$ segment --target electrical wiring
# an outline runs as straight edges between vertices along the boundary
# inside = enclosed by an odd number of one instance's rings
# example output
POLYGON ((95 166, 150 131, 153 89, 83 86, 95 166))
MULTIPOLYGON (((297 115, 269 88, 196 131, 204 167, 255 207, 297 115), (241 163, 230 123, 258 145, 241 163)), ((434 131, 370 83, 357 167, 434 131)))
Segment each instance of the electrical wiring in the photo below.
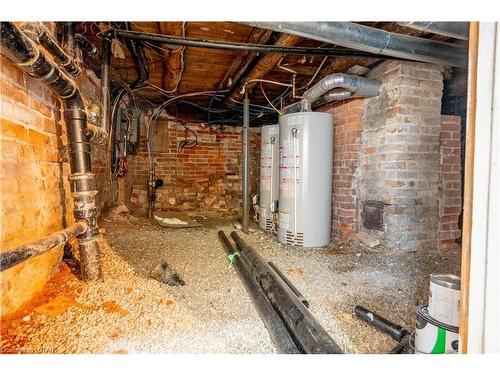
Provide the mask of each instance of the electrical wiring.
POLYGON ((264 89, 263 86, 262 82, 260 82, 260 88, 262 93, 264 97, 272 108, 278 113, 278 114, 283 115, 283 112, 277 109, 269 99, 266 94, 264 89))

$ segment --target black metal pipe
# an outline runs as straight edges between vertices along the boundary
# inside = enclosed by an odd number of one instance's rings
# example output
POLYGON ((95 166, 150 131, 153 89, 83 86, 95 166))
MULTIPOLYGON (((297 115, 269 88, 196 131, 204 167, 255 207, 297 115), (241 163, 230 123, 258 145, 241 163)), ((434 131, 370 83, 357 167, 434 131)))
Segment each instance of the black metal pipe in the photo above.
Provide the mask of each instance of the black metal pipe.
POLYGON ((396 341, 400 341, 404 336, 410 333, 401 326, 396 324, 369 310, 361 306, 357 305, 354 309, 355 315, 360 319, 384 333, 388 335, 396 341))
POLYGON ((50 54, 56 58, 59 63, 67 72, 76 77, 81 73, 80 69, 75 63, 72 57, 64 51, 62 47, 57 42, 50 34, 48 30, 41 24, 37 22, 27 23, 22 28, 23 32, 34 41, 40 43, 50 54))
POLYGON ((108 32, 114 37, 118 37, 130 39, 147 41, 155 43, 213 49, 222 49, 259 52, 268 53, 275 53, 293 55, 313 55, 326 56, 343 57, 347 56, 352 57, 364 57, 399 60, 402 58, 395 58, 368 52, 355 50, 318 48, 314 47, 285 47, 274 45, 252 44, 224 41, 208 40, 185 37, 178 37, 166 35, 116 29, 110 29, 108 32))
POLYGON ((102 40, 102 52, 101 75, 101 128, 105 129, 111 135, 110 112, 110 77, 111 55, 111 48, 112 38, 109 33, 104 33, 102 40))
POLYGON ((66 25, 66 34, 65 32, 66 40, 66 48, 69 55, 73 58, 75 58, 75 48, 76 44, 74 26, 73 22, 66 22, 65 27, 66 25))
POLYGON ((71 193, 74 201, 74 216, 77 221, 84 220, 88 225, 86 231, 78 236, 82 275, 83 280, 95 280, 101 277, 100 259, 99 255, 97 216, 95 197, 97 193, 94 175, 91 170, 91 151, 87 133, 87 121, 83 98, 75 82, 68 76, 50 59, 46 57, 39 47, 11 22, 2 22, 0 28, 0 45, 2 53, 30 76, 43 82, 55 95, 59 97, 63 105, 66 128, 71 173, 69 177, 71 193))
POLYGON ((297 297, 302 304, 307 308, 309 308, 309 302, 293 284, 281 271, 273 262, 268 262, 269 265, 278 275, 287 285, 297 297))
POLYGON ((28 259, 42 254, 56 247, 64 245, 65 243, 86 231, 88 227, 86 221, 79 221, 72 225, 62 230, 54 233, 49 236, 31 243, 24 245, 12 250, 4 251, 0 252, 0 272, 4 271, 21 263, 28 259))
POLYGON ((89 55, 91 56, 97 54, 97 49, 94 44, 87 39, 87 38, 80 34, 75 34, 75 40, 78 47, 89 55))
POLYGON ((297 297, 257 251, 250 246, 233 231, 230 235, 235 241, 240 252, 241 259, 253 277, 260 286, 273 306, 281 317, 295 341, 303 352, 310 354, 339 354, 343 353, 340 348, 329 335, 314 317, 308 309, 301 303, 297 297))
MULTIPOLYGON (((280 354, 299 354, 300 352, 286 328, 286 327, 263 293, 241 261, 237 260, 234 264, 240 278, 256 308, 258 313, 267 329, 271 339, 280 354)), ((223 231, 219 231, 217 235, 228 255, 236 253, 236 250, 223 231)))

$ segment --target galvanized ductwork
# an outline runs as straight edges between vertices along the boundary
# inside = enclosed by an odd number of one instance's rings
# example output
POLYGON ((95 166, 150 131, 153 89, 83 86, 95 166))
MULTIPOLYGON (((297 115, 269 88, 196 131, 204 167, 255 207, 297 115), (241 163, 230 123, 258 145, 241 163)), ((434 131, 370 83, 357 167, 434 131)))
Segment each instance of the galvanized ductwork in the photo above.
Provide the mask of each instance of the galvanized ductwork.
MULTIPOLYGON (((74 216, 77 221, 85 221, 86 227, 84 231, 78 235, 82 276, 83 280, 95 280, 101 278, 100 252, 97 240, 98 230, 97 221, 96 196, 97 192, 94 174, 91 170, 91 147, 89 141, 89 131, 83 99, 78 87, 72 79, 64 72, 29 38, 16 26, 11 22, 2 22, 0 28, 0 42, 1 52, 22 70, 32 77, 41 81, 60 99, 63 105, 68 142, 68 149, 71 173, 69 177, 71 192, 74 202, 74 216)), ((99 129, 99 136, 103 135, 99 129)))
POLYGON ((469 22, 444 22, 428 21, 426 22, 398 22, 398 25, 422 31, 450 37, 463 40, 469 40, 469 22))
POLYGON ((467 68, 467 48, 458 45, 389 32, 384 30, 349 22, 248 22, 247 25, 269 29, 279 32, 283 32, 350 48, 390 56, 424 62, 449 65, 463 68, 467 68))
POLYGON ((345 99, 352 97, 367 97, 378 96, 381 83, 377 81, 358 76, 340 73, 336 73, 325 77, 304 93, 302 100, 284 108, 284 113, 291 113, 301 111, 311 111, 312 102, 313 103, 322 97, 326 102, 345 99))

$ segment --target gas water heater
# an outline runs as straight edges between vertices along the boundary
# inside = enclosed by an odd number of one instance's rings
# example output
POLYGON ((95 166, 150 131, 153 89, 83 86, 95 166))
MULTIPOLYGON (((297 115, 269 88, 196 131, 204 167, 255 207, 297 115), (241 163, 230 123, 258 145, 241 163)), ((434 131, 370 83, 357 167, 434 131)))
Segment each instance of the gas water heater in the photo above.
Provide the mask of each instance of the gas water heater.
POLYGON ((304 247, 317 247, 329 245, 331 238, 332 175, 333 163, 333 116, 327 113, 315 112, 298 112, 281 116, 279 121, 280 155, 279 209, 278 222, 278 241, 285 244, 304 247))
POLYGON ((276 211, 279 194, 279 125, 270 125, 262 126, 261 131, 261 152, 260 175, 260 188, 259 211, 259 227, 264 230, 272 233, 276 231, 274 216, 276 211))

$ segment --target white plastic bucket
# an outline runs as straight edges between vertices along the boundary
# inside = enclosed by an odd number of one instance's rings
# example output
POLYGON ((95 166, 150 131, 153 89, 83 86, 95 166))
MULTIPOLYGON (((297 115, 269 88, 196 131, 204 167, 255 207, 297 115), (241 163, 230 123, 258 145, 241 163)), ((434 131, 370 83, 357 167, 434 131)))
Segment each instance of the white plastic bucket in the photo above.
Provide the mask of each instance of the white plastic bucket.
POLYGON ((417 308, 416 330, 415 329, 414 348, 415 354, 454 354, 458 352, 458 347, 459 339, 458 328, 442 324, 431 317, 428 313, 427 305, 422 305, 417 308))
POLYGON ((428 312, 431 317, 444 324, 456 327, 459 325, 460 299, 460 277, 450 274, 430 274, 430 284, 429 297, 428 312))

